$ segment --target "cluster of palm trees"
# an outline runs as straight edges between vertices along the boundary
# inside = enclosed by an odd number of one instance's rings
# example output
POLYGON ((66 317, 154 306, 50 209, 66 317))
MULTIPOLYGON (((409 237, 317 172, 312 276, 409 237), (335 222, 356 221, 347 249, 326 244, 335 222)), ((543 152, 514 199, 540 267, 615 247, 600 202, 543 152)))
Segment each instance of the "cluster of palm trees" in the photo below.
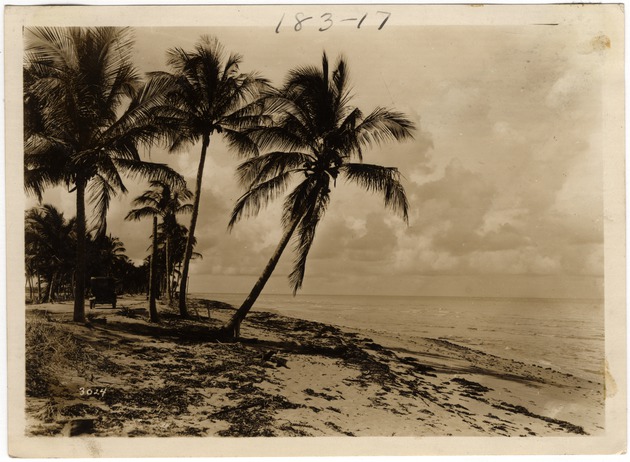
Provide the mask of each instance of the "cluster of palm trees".
POLYGON ((179 314, 188 316, 186 290, 200 205, 205 162, 213 136, 220 135, 237 155, 245 159, 235 172, 245 192, 235 205, 229 225, 230 230, 241 218, 257 214, 262 208, 297 184, 285 197, 282 224, 285 231, 279 245, 248 297, 223 330, 226 335, 238 336, 240 325, 268 280, 291 239, 295 239, 295 266, 289 277, 294 293, 303 285, 307 258, 318 225, 330 201, 330 194, 340 177, 383 195, 385 204, 407 220, 408 205, 398 169, 363 163, 363 150, 374 145, 411 138, 414 125, 404 114, 379 107, 366 115, 350 104, 347 62, 341 57, 332 68, 324 53, 321 67, 305 66, 290 70, 284 86, 277 88, 256 73, 240 73, 241 55, 227 54, 215 38, 202 37, 192 51, 174 47, 166 53, 170 71, 151 72, 142 80, 131 63, 132 30, 116 28, 38 28, 27 31, 27 48, 24 72, 25 136, 25 185, 27 192, 40 197, 47 187, 61 185, 76 193, 75 298, 74 320, 84 321, 86 241, 86 191, 95 211, 98 234, 105 235, 107 210, 112 196, 126 190, 121 175, 149 179, 152 188, 133 202, 138 207, 127 214, 129 219, 153 217, 152 295, 162 276, 168 297, 173 299, 177 286, 179 314), (189 193, 182 177, 166 165, 142 161, 139 149, 161 144, 174 153, 191 145, 201 145, 194 194, 189 193), (173 277, 174 241, 165 239, 163 260, 160 264, 155 255, 159 225, 167 237, 183 232, 174 217, 182 212, 191 212, 179 279, 173 277), (182 202, 192 198, 192 205, 182 202))
MULTIPOLYGON (((28 209, 25 216, 25 248, 26 280, 29 292, 29 300, 34 303, 52 302, 67 299, 73 295, 75 283, 74 278, 76 239, 74 218, 67 219, 54 205, 46 204, 28 209)), ((147 275, 148 267, 146 263, 138 267, 125 255, 126 248, 118 238, 111 235, 101 235, 94 233, 88 233, 86 243, 87 260, 91 262, 85 274, 87 280, 92 276, 114 276, 118 282, 118 291, 126 293, 142 293, 147 291, 147 275)))
MULTIPOLYGON (((178 285, 187 237, 187 227, 177 222, 176 214, 190 212, 191 204, 181 204, 182 199, 190 198, 191 193, 187 190, 171 194, 169 185, 156 180, 151 182, 152 188, 134 200, 134 204, 143 206, 128 212, 127 219, 140 219, 146 216, 162 217, 162 221, 152 232, 152 252, 139 267, 127 256, 123 241, 110 234, 99 234, 96 228, 86 234, 86 259, 89 263, 85 275, 86 283, 93 276, 106 276, 115 279, 117 293, 139 294, 151 292, 152 270, 156 275, 154 297, 166 293, 169 303, 178 285)), ((76 239, 75 218, 66 219, 63 213, 50 203, 28 209, 25 216, 25 256, 27 284, 30 302, 44 303, 68 299, 74 292, 75 283, 74 278, 76 239)), ((192 257, 202 257, 195 252, 192 257)))
MULTIPOLYGON (((149 294, 150 298, 150 312, 151 320, 155 322, 159 320, 156 304, 158 293, 166 293, 169 304, 172 302, 174 293, 181 282, 177 279, 182 275, 181 268, 188 243, 188 230, 176 220, 178 214, 188 213, 192 212, 192 205, 182 202, 191 198, 193 194, 185 187, 175 188, 167 182, 154 179, 151 183, 151 189, 134 199, 133 204, 139 207, 132 210, 127 214, 126 219, 131 220, 139 220, 146 217, 152 217, 153 221, 152 234, 152 248, 150 260, 149 294), (158 267, 162 268, 162 278, 159 277, 158 267), (163 252, 159 252, 160 240, 162 245, 163 252), (158 226, 158 216, 161 217, 161 222, 158 226), (181 266, 176 271, 176 266, 181 266)), ((191 242, 194 246, 194 236, 191 242)))

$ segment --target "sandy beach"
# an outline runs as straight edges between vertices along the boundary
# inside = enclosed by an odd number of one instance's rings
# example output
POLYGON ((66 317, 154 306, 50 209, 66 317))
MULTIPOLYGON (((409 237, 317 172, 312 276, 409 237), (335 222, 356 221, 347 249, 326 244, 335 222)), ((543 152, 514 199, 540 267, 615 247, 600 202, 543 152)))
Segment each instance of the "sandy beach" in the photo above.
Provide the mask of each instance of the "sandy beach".
POLYGON ((548 436, 601 435, 604 429, 604 384, 538 366, 503 358, 443 340, 427 338, 415 341, 414 350, 392 338, 379 338, 378 333, 347 329, 253 310, 242 326, 240 342, 228 343, 207 340, 209 330, 224 323, 234 308, 219 302, 196 300, 194 304, 200 319, 182 320, 161 304, 162 324, 147 323, 146 299, 123 296, 117 309, 103 308, 88 311, 88 326, 71 323, 72 302, 27 306, 27 434, 45 436, 259 436, 548 436))

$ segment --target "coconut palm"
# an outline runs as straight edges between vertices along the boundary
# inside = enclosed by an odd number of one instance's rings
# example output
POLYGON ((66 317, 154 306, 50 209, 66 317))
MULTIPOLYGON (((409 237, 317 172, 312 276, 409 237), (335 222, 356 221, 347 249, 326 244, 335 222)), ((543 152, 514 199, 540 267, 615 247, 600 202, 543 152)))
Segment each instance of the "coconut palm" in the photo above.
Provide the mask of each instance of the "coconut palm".
POLYGON ((92 28, 73 28, 35 28, 26 30, 27 45, 24 70, 25 153, 25 190, 41 199, 44 189, 64 184, 70 192, 76 192, 76 250, 74 320, 81 323, 85 318, 86 224, 86 190, 94 208, 100 234, 105 234, 105 218, 111 198, 118 192, 127 192, 120 174, 132 177, 145 176, 164 179, 177 177, 167 166, 141 161, 137 146, 154 142, 161 134, 149 116, 149 109, 152 103, 150 90, 139 92, 140 79, 131 62, 132 37, 130 29, 104 27, 92 28))
MULTIPOLYGON (((176 267, 181 265, 185 251, 188 229, 184 226, 174 220, 167 220, 158 224, 158 247, 160 260, 166 270, 163 275, 161 284, 170 304, 175 300, 175 295, 179 282, 176 278, 176 267)), ((186 204, 187 212, 192 208, 192 204, 186 204)), ((193 259, 201 255, 193 251, 193 259)), ((197 243, 195 239, 193 246, 197 243)))
MULTIPOLYGON (((165 256, 164 257, 166 278, 170 281, 173 270, 171 255, 173 251, 172 237, 178 230, 177 215, 191 212, 193 205, 182 202, 191 198, 192 194, 185 186, 181 187, 163 181, 155 180, 150 182, 151 188, 133 200, 133 205, 140 207, 130 211, 126 216, 126 220, 137 220, 147 217, 154 217, 153 243, 155 254, 152 253, 151 267, 157 264, 158 229, 157 216, 162 218, 161 226, 164 237, 165 256)), ((169 301, 171 301, 172 291, 166 290, 169 301)), ((157 274, 157 268, 152 272, 157 274)))
POLYGON ((240 180, 248 190, 236 203, 229 224, 230 229, 244 216, 257 214, 262 207, 285 192, 293 179, 300 181, 285 198, 282 219, 284 233, 273 255, 250 293, 224 329, 229 335, 238 336, 240 325, 266 284, 294 232, 296 257, 289 278, 294 294, 300 289, 304 278, 307 257, 314 239, 316 229, 325 212, 330 200, 331 187, 335 187, 339 174, 369 191, 383 194, 385 205, 401 215, 407 221, 408 202, 396 168, 362 163, 362 149, 388 141, 398 141, 412 137, 413 123, 401 113, 378 107, 366 116, 357 108, 350 105, 347 64, 343 57, 339 59, 334 70, 330 74, 327 56, 323 54, 321 70, 315 67, 300 67, 290 71, 284 87, 269 94, 266 100, 267 108, 275 113, 273 124, 250 133, 261 149, 278 149, 246 161, 240 165, 237 171, 240 180))
POLYGON ((120 289, 122 293, 137 294, 146 293, 148 292, 149 268, 149 262, 143 262, 141 266, 137 266, 128 258, 123 260, 119 260, 116 264, 115 273, 117 280, 117 285, 120 289))
POLYGON ((155 93, 163 96, 163 106, 154 112, 155 123, 165 129, 171 151, 176 151, 201 141, 201 148, 196 180, 192 214, 183 264, 179 301, 180 315, 188 317, 186 302, 186 288, 198 216, 205 161, 211 138, 214 134, 221 134, 230 148, 243 155, 257 154, 257 147, 242 132, 243 128, 260 123, 262 116, 256 101, 260 91, 268 88, 267 81, 252 73, 244 74, 238 71, 243 58, 237 54, 226 55, 221 44, 214 38, 202 37, 191 52, 176 47, 167 52, 168 63, 173 72, 155 72, 150 74, 150 83, 155 93))
POLYGON ((125 255, 126 249, 123 242, 117 237, 110 235, 102 235, 96 234, 88 240, 88 253, 91 264, 91 276, 104 276, 117 277, 116 272, 123 262, 129 258, 125 255))
MULTIPOLYGON (((172 278, 170 284, 171 290, 175 291, 177 287, 181 286, 182 268, 185 255, 188 238, 188 229, 183 225, 179 223, 170 231, 169 235, 171 242, 171 249, 170 256, 172 272, 172 278)), ((191 260, 204 258, 200 253, 193 251, 192 253, 191 260)), ((196 238, 193 238, 193 249, 196 244, 196 238)))
MULTIPOLYGON (((70 279, 72 267, 74 240, 75 219, 66 220, 63 213, 50 204, 46 204, 40 207, 31 208, 26 212, 25 223, 25 257, 30 271, 38 277, 38 287, 41 287, 41 276, 48 285, 42 301, 53 301, 60 287, 70 279)), ((38 299, 42 300, 41 294, 38 299)))

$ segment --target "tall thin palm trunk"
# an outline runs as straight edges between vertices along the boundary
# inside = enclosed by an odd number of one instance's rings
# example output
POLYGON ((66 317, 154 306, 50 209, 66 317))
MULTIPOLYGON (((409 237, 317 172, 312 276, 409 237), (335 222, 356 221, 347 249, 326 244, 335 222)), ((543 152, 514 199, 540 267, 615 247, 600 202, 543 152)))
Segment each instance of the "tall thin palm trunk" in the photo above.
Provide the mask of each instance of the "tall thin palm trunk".
POLYGON ((52 304, 55 300, 54 299, 54 287, 55 277, 57 273, 56 272, 52 272, 52 273, 49 284, 48 291, 48 302, 52 304))
POLYGON ((179 308, 181 317, 189 317, 186 300, 186 288, 188 280, 189 267, 193 249, 194 236, 199 210, 203 173, 207 151, 210 142, 210 138, 209 134, 204 134, 203 138, 199 164, 196 181, 196 187, 192 213, 185 251, 179 296, 179 308))
MULTIPOLYGON (((170 307, 172 301, 171 278, 171 273, 170 250, 170 238, 167 233, 165 245, 165 258, 166 262, 165 267, 165 288, 167 295, 167 299, 170 307)), ((168 233, 168 231, 164 232, 168 233)))
POLYGON ((35 303, 34 302, 34 295, 33 282, 33 278, 30 274, 27 280, 29 289, 29 295, 31 304, 35 303))
POLYGON ((41 277, 39 271, 37 273, 37 279, 38 297, 38 303, 41 303, 42 301, 41 288, 41 277))
POLYGON ((174 287, 176 288, 180 286, 181 277, 182 265, 181 261, 180 261, 177 266, 177 274, 174 274, 174 287))
POLYGON ((166 291, 168 294, 168 302, 170 306, 173 302, 173 263, 171 260, 171 240, 170 236, 166 236, 166 241, 166 291))
POLYGON ((76 237, 77 241, 76 246, 75 290, 74 297, 74 307, 73 320, 76 322, 85 322, 85 283, 86 261, 86 228, 85 205, 85 180, 81 179, 76 179, 76 237))
POLYGON ((285 232, 280 241, 274 253, 267 264, 263 272, 252 289, 250 293, 240 307, 232 317, 229 322, 224 328, 226 333, 231 337, 238 338, 240 333, 240 325, 250 310, 265 286, 270 277, 273 273, 278 262, 282 254, 289 242, 302 217, 296 217, 285 232))
POLYGON ((149 309, 151 322, 159 322, 159 318, 156 305, 158 280, 157 269, 157 254, 158 250, 157 235, 157 216, 154 214, 153 222, 152 252, 150 266, 149 296, 149 309))

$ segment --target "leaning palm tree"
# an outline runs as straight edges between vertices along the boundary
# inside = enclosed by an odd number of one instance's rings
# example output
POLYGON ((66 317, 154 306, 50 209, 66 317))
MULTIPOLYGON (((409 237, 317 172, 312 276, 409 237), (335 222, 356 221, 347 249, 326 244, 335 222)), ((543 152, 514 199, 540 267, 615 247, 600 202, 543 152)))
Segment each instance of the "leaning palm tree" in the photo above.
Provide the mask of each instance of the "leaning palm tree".
POLYGON ((197 174, 192 213, 184 259, 179 297, 180 316, 187 317, 186 288, 198 216, 205 161, 211 138, 215 133, 222 134, 229 147, 244 155, 257 154, 257 146, 242 133, 243 128, 260 123, 262 116, 256 101, 261 90, 269 88, 267 81, 252 73, 244 74, 238 71, 243 58, 237 54, 225 55, 222 45, 215 38, 203 37, 191 52, 178 48, 168 50, 168 63, 174 72, 155 72, 150 74, 150 84, 154 91, 163 97, 163 106, 154 111, 155 123, 165 129, 170 146, 170 150, 174 152, 201 140, 201 149, 197 174))
POLYGON ((100 234, 105 234, 105 218, 112 195, 127 191, 120 174, 166 179, 179 177, 172 170, 164 165, 142 162, 137 146, 151 144, 161 135, 150 116, 149 109, 153 103, 148 91, 138 92, 141 80, 131 62, 132 37, 130 29, 104 27, 92 28, 73 28, 37 28, 25 30, 27 45, 24 69, 24 138, 25 190, 41 199, 44 189, 64 184, 70 192, 76 192, 76 247, 74 320, 82 323, 85 319, 86 221, 86 190, 95 209, 100 234))
POLYGON ((225 327, 227 335, 238 337, 242 322, 266 284, 288 243, 295 234, 295 248, 297 255, 289 278, 294 294, 301 288, 305 272, 307 257, 314 239, 316 229, 329 204, 331 190, 340 175, 372 192, 383 193, 385 205, 397 212, 407 221, 408 202, 396 168, 362 163, 362 150, 374 144, 411 138, 414 124, 401 113, 378 107, 365 117, 359 109, 349 105, 351 97, 348 86, 347 62, 341 57, 331 75, 327 58, 324 53, 321 70, 315 67, 300 67, 291 71, 283 88, 268 95, 266 99, 267 109, 275 113, 273 124, 249 133, 262 149, 279 149, 246 161, 240 165, 237 171, 240 180, 248 190, 236 203, 229 224, 230 230, 242 216, 257 214, 262 207, 285 192, 293 179, 300 179, 299 184, 285 197, 282 220, 284 233, 274 253, 249 295, 225 327))

